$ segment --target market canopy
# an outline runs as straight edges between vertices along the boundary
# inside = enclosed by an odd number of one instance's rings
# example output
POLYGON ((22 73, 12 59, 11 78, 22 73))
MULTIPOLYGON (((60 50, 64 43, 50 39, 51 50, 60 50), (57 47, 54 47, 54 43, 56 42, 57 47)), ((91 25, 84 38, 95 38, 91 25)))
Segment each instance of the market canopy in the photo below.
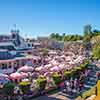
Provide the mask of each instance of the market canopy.
POLYGON ((37 71, 41 71, 43 68, 43 66, 41 66, 34 69, 37 71))
POLYGON ((24 78, 29 76, 28 73, 22 72, 19 73, 22 75, 23 79, 24 78))
POLYGON ((10 78, 13 79, 20 79, 24 77, 20 74, 21 73, 16 72, 11 74, 10 73, 10 78))
POLYGON ((18 71, 29 72, 33 71, 34 68, 30 66, 22 66, 22 67, 18 69, 18 71))
POLYGON ((59 71, 61 69, 57 66, 53 67, 49 70, 54 71, 59 71))

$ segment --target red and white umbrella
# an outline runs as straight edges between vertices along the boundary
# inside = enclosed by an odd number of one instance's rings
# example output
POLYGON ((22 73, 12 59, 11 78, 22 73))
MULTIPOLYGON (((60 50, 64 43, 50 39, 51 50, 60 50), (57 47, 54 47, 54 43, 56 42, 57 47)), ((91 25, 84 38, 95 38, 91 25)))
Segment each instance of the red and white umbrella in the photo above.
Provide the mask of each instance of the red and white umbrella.
POLYGON ((20 68, 19 67, 18 71, 29 72, 33 71, 33 67, 29 66, 24 66, 20 68))
POLYGON ((20 79, 24 77, 20 74, 21 73, 16 72, 11 74, 10 73, 10 78, 13 79, 20 79))

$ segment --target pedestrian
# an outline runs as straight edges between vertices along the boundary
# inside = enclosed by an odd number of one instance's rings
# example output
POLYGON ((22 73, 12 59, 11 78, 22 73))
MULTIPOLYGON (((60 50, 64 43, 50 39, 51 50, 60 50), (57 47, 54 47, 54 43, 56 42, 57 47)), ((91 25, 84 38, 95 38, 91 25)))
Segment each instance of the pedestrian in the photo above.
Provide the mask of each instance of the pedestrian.
POLYGON ((61 92, 64 88, 64 82, 61 82, 59 86, 60 86, 60 87, 61 92))
POLYGON ((77 80, 78 82, 77 78, 75 78, 74 83, 74 88, 77 89, 78 85, 78 84, 77 80))
POLYGON ((67 94, 67 80, 64 81, 64 87, 67 94))
POLYGON ((71 89, 70 86, 70 82, 67 80, 65 80, 65 85, 66 93, 69 93, 71 89))
POLYGON ((97 81, 100 77, 100 72, 97 72, 96 75, 97 81))
POLYGON ((74 85, 74 81, 72 79, 70 82, 71 92, 70 90, 71 95, 73 93, 74 85))
POLYGON ((18 96, 18 100, 23 100, 23 99, 19 94, 18 96))

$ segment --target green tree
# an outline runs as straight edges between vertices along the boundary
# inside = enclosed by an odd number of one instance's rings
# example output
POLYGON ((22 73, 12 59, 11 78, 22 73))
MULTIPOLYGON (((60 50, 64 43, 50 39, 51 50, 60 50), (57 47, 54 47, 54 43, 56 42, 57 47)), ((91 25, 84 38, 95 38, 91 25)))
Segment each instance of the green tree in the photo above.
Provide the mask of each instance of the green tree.
POLYGON ((14 91, 15 83, 8 83, 4 85, 3 90, 4 95, 5 95, 10 98, 14 93, 14 91))
POLYGON ((51 33, 50 38, 55 39, 56 37, 55 33, 51 33))
POLYGON ((93 48, 93 57, 96 59, 100 59, 100 44, 98 43, 99 44, 95 44, 93 48))
POLYGON ((63 33, 62 36, 62 40, 63 42, 66 35, 66 33, 63 33))
POLYGON ((62 35, 61 35, 58 33, 52 33, 50 36, 50 38, 60 41, 62 41, 65 33, 62 35))
POLYGON ((92 30, 92 29, 91 25, 85 25, 84 28, 84 36, 86 36, 90 34, 91 34, 92 30))
POLYGON ((85 36, 84 37, 83 41, 86 42, 90 42, 91 38, 92 38, 90 34, 85 36))
POLYGON ((65 71, 64 74, 65 79, 69 80, 72 76, 72 71, 65 71))
POLYGON ((66 33, 64 33, 63 32, 62 37, 65 37, 66 33))
POLYGON ((100 31, 96 29, 93 30, 93 35, 95 36, 100 35, 100 31))

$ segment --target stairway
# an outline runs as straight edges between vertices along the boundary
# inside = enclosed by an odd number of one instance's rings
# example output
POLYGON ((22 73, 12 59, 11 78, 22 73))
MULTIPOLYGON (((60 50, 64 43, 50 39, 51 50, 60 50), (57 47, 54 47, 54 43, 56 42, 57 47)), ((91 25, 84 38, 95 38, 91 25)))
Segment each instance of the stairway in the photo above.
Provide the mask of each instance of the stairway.
MULTIPOLYGON (((71 94, 66 94, 65 92, 66 96, 67 97, 71 100, 75 100, 74 99, 78 97, 76 96, 78 96, 84 92, 90 89, 94 86, 95 86, 97 82, 96 73, 98 71, 100 71, 99 67, 98 69, 97 66, 93 65, 92 65, 88 67, 92 69, 91 73, 92 74, 88 76, 88 80, 85 81, 84 89, 80 92, 82 93, 78 93, 76 90, 76 92, 71 94)), ((63 91, 63 93, 64 93, 64 92, 63 91)), ((62 93, 62 95, 63 95, 63 94, 62 93)))

